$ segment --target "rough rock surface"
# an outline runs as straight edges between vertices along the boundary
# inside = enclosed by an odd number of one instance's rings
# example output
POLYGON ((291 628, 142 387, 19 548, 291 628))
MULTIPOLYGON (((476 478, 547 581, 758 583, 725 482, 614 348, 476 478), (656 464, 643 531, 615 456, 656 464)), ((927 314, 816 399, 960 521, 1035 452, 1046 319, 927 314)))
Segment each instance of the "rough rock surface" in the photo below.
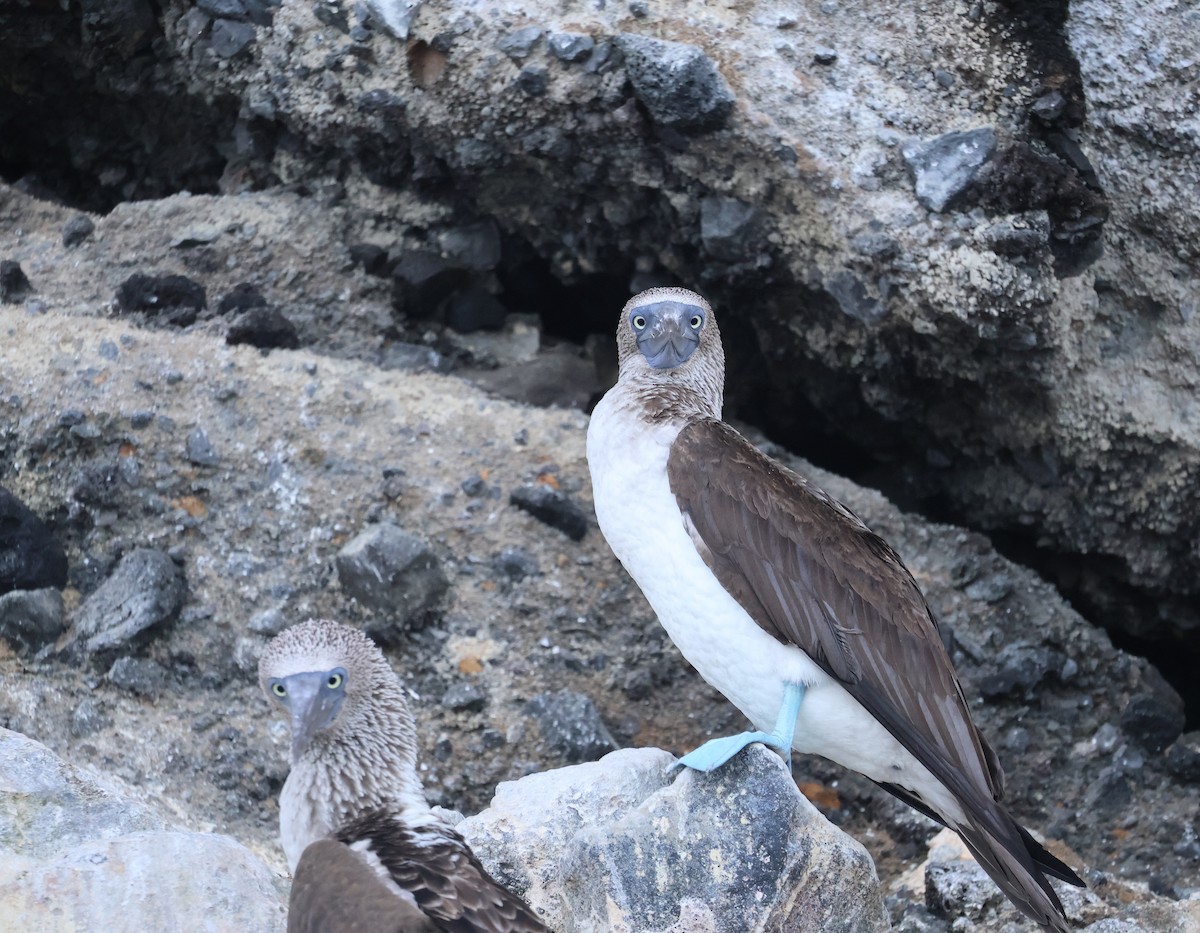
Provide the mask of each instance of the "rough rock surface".
POLYGON ((286 885, 259 857, 229 836, 180 830, 160 807, 139 802, 133 792, 68 765, 39 743, 0 728, 0 925, 5 929, 46 931, 103 930, 115 933, 169 933, 176 930, 231 931, 236 930, 282 931, 285 927, 286 885))
POLYGON ((564 933, 611 931, 745 933, 766 930, 872 931, 889 929, 871 860, 862 846, 830 825, 795 787, 778 755, 756 745, 715 775, 666 771, 674 756, 654 748, 619 750, 594 763, 556 770, 500 785, 489 809, 459 824, 459 829, 485 862, 501 866, 505 881, 521 891, 554 929, 564 933))

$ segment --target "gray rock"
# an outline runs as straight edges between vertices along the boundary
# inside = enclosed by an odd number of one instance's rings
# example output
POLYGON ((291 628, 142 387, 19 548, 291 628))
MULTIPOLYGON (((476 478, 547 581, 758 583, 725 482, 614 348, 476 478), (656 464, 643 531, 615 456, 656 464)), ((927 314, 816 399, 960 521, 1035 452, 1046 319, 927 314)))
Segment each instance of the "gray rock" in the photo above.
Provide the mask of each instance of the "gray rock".
POLYGON ((215 19, 244 20, 248 18, 247 8, 243 0, 197 0, 196 7, 215 19))
POLYGON ((231 59, 245 51, 256 40, 256 31, 254 26, 248 23, 225 19, 218 19, 213 24, 211 36, 212 47, 215 54, 224 59, 231 59))
POLYGON ((527 26, 507 34, 497 42, 497 48, 511 59, 520 60, 528 57, 531 53, 543 34, 543 30, 537 26, 527 26))
POLYGON ((998 220, 985 228, 982 234, 985 244, 995 253, 1006 256, 1032 256, 1045 250, 1050 243, 1050 225, 1049 218, 1045 211, 1034 211, 1015 215, 998 220))
POLYGON ((590 697, 570 690, 554 693, 543 693, 532 697, 526 705, 526 712, 537 721, 544 740, 568 761, 574 763, 594 760, 616 749, 617 745, 590 697))
POLYGON ((403 41, 408 39, 413 21, 416 17, 422 4, 422 0, 365 0, 375 20, 383 24, 384 28, 396 39, 403 41))
POLYGON ((819 46, 813 49, 813 60, 816 64, 825 65, 830 65, 835 64, 838 58, 838 53, 833 48, 819 46))
MULTIPOLYGON (((385 615, 399 626, 419 625, 438 603, 449 587, 449 583, 438 559, 426 542, 390 523, 380 523, 369 527, 352 540, 337 554, 336 567, 342 589, 360 603, 385 615)), ((367 631, 386 636, 391 626, 386 622, 366 626, 367 631)))
POLYGON ((106 714, 97 698, 89 696, 80 701, 71 713, 70 731, 73 736, 83 738, 90 736, 112 725, 114 721, 106 714))
POLYGON ((1183 734, 1166 749, 1165 760, 1167 769, 1182 781, 1195 784, 1200 782, 1200 730, 1183 734))
POLYGON ((499 230, 494 221, 486 220, 475 223, 468 224, 441 231, 436 238, 442 252, 449 261, 457 266, 479 272, 485 272, 492 269, 499 263, 501 256, 501 242, 499 230))
POLYGON ((533 483, 517 487, 510 495, 510 503, 529 513, 539 520, 561 531, 576 542, 584 537, 588 528, 587 517, 581 508, 565 493, 558 489, 552 488, 543 483, 533 483))
POLYGON ((111 683, 123 689, 142 696, 155 696, 163 692, 166 685, 167 671, 154 660, 124 656, 115 660, 105 678, 111 683))
POLYGON ((165 552, 144 548, 132 551, 121 560, 108 578, 84 601, 75 614, 72 631, 72 645, 81 646, 90 654, 103 653, 129 647, 150 636, 155 628, 162 627, 175 619, 182 607, 186 592, 184 572, 165 552))
POLYGON ((1017 644, 1005 645, 996 656, 990 665, 992 669, 977 681, 977 688, 981 696, 990 699, 1031 690, 1052 675, 1060 675, 1066 659, 1062 653, 1043 645, 1017 644))
POLYGON ((197 427, 188 434, 185 443, 185 449, 188 460, 192 463, 201 466, 217 466, 220 462, 220 457, 210 441, 206 431, 201 427, 197 427))
POLYGON ((1087 787, 1084 797, 1084 806, 1090 810, 1112 817, 1118 816, 1126 811, 1132 799, 1132 792, 1128 779, 1116 768, 1110 767, 1102 770, 1095 780, 1087 787))
POLYGON ((645 107, 655 123, 682 133, 704 133, 723 128, 733 111, 735 97, 713 62, 700 48, 692 45, 621 32, 614 40, 625 58, 626 70, 637 98, 645 107))
POLYGON ((934 912, 950 917, 964 916, 975 921, 981 920, 987 912, 1002 907, 1006 900, 996 885, 976 862, 964 859, 955 859, 947 862, 931 862, 925 866, 925 902, 934 912))
POLYGON ((549 86, 549 74, 545 66, 537 63, 524 65, 518 74, 516 81, 517 87, 530 97, 540 97, 546 94, 549 86))
POLYGON ((482 710, 487 702, 487 695, 479 685, 469 682, 459 682, 452 685, 443 696, 442 705, 451 710, 476 712, 482 710))
POLYGON ((701 201, 701 238, 705 251, 714 258, 731 262, 746 261, 752 259, 762 246, 764 217, 759 209, 738 199, 714 195, 701 201))
POLYGON ((834 275, 826 284, 826 288, 836 301, 842 312, 864 323, 873 324, 887 316, 886 289, 881 289, 879 295, 873 295, 864 281, 852 272, 843 271, 834 275))
POLYGON ((458 825, 484 864, 506 883, 521 891, 552 929, 582 931, 625 929, 651 933, 688 930, 721 931, 810 930, 863 932, 889 929, 871 859, 860 845, 830 825, 799 792, 778 755, 755 745, 714 774, 665 770, 675 759, 657 748, 625 749, 597 761, 500 784, 490 808, 458 825))
POLYGON ((573 63, 583 61, 591 55, 595 47, 595 41, 589 34, 565 33, 553 33, 548 39, 548 48, 555 57, 564 62, 573 63))
POLYGON ((59 590, 52 588, 34 590, 18 590, 0 595, 0 637, 11 646, 23 652, 31 653, 52 642, 66 629, 63 598, 59 590))
POLYGON ((539 564, 536 556, 523 548, 517 547, 509 547, 502 550, 493 561, 495 568, 514 581, 518 581, 527 577, 536 575, 539 571, 539 564))
POLYGON ((1179 737, 1185 727, 1185 713, 1181 702, 1174 702, 1164 697, 1149 693, 1132 697, 1121 714, 1120 725, 1125 734, 1150 752, 1160 752, 1179 737))
POLYGON ((0 264, 0 303, 16 303, 22 300, 33 291, 32 285, 18 262, 13 260, 2 260, 0 264))
POLYGON ((93 775, 75 770, 36 742, 10 730, 0 729, 0 908, 0 927, 7 929, 51 930, 74 929, 132 933, 176 928, 169 918, 186 918, 189 929, 211 931, 242 929, 282 933, 285 927, 285 895, 273 872, 256 856, 230 837, 173 830, 166 818, 93 775))
POLYGON ((1054 123, 1064 112, 1066 105, 1066 100, 1061 92, 1057 90, 1050 90, 1038 97, 1030 107, 1030 113, 1045 123, 1054 123))
POLYGON ((90 216, 86 214, 77 214, 63 225, 61 234, 62 242, 65 247, 70 248, 78 245, 90 237, 94 231, 95 225, 90 216))
POLYGON ((983 167, 991 157, 996 147, 996 133, 992 127, 981 127, 974 130, 948 133, 927 141, 908 140, 902 148, 902 155, 914 180, 918 201, 929 210, 940 213, 960 204, 983 167))
POLYGON ((451 296, 446 305, 445 314, 445 324, 462 334, 472 333, 481 330, 495 330, 502 327, 508 314, 508 310, 498 299, 482 286, 475 286, 451 296))

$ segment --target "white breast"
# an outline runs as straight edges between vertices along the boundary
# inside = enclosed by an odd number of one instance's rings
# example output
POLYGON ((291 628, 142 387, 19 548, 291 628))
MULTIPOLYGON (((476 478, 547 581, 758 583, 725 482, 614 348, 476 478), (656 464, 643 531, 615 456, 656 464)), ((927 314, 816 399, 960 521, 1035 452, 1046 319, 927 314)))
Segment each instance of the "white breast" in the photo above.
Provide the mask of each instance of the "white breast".
POLYGON ((808 688, 799 713, 793 747, 799 752, 819 754, 870 777, 916 789, 929 801, 931 796, 942 798, 935 805, 943 814, 958 807, 939 782, 856 701, 799 648, 783 644, 762 630, 718 582, 693 545, 666 476, 667 459, 679 426, 651 426, 621 406, 615 389, 596 406, 588 432, 587 449, 596 515, 607 542, 643 592, 676 646, 707 682, 729 699, 759 729, 770 732, 781 706, 785 681, 800 682, 808 688))

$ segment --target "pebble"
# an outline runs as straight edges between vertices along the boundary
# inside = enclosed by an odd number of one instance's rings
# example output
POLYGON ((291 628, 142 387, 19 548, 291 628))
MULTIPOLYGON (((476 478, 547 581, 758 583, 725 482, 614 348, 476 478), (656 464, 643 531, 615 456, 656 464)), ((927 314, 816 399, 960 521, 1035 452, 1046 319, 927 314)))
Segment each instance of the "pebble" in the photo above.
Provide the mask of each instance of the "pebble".
POLYGON ((4 487, 0 485, 0 595, 15 590, 61 589, 66 584, 68 567, 65 551, 49 528, 35 513, 4 487))
POLYGON ((1183 734, 1168 747, 1165 754, 1165 763, 1169 772, 1182 781, 1194 784, 1200 783, 1200 730, 1183 734))
POLYGON ((267 301, 258 288, 250 283, 243 282, 237 284, 220 298, 217 307, 218 312, 223 315, 267 306, 267 301))
POLYGON ((115 297, 118 308, 126 312, 144 312, 162 316, 166 322, 183 327, 194 323, 198 315, 198 311, 207 307, 206 291, 202 285, 182 275, 167 275, 157 276, 135 273, 126 279, 116 290, 115 297))
POLYGON ((494 567, 514 582, 539 573, 539 565, 536 556, 520 547, 506 547, 494 558, 494 567))
POLYGON ((979 173, 995 151, 997 142, 995 130, 989 126, 972 130, 951 132, 926 141, 911 139, 902 145, 902 155, 914 181, 917 200, 929 210, 938 213, 946 211, 962 202, 979 173))
POLYGON ((591 55, 595 47, 595 41, 590 35, 573 33, 555 33, 548 38, 548 48, 555 57, 564 62, 571 63, 583 61, 591 55))
POLYGON ((115 661, 105 677, 109 682, 123 689, 141 696, 155 696, 163 692, 166 685, 167 672, 161 665, 152 659, 123 656, 115 661))
POLYGON ((581 540, 586 534, 588 527, 588 519, 582 509, 566 494, 543 483, 533 483, 517 487, 510 495, 510 503, 532 515, 537 519, 561 531, 573 540, 581 540))
POLYGON ((487 697, 483 689, 474 683, 466 682, 460 682, 451 686, 444 694, 441 702, 444 707, 456 711, 478 712, 484 708, 487 702, 487 697))
POLYGON ((593 761, 616 749, 617 745, 590 697, 573 691, 537 694, 528 701, 524 710, 538 723, 543 739, 570 763, 593 761))
POLYGON ((1149 751, 1160 752, 1176 740, 1182 733, 1185 723, 1185 716, 1182 707, 1171 704, 1153 694, 1140 694, 1130 699, 1121 714, 1120 725, 1126 735, 1149 751))
POLYGON ((621 33, 614 40, 625 59, 626 71, 637 99, 642 103, 656 124, 683 133, 702 133, 719 129, 725 125, 734 108, 735 97, 711 59, 697 46, 630 33, 621 33))
POLYGON ((68 248, 73 248, 88 239, 93 233, 95 229, 95 224, 87 214, 76 214, 62 226, 61 237, 63 245, 68 248))
POLYGON ((497 43, 497 48, 503 53, 513 60, 520 60, 528 57, 531 53, 543 34, 543 30, 536 26, 527 26, 510 33, 500 39, 497 43))
POLYGON ((335 563, 340 583, 346 594, 365 606, 379 611, 381 618, 366 625, 366 631, 387 637, 393 634, 396 627, 418 627, 439 602, 450 586, 440 561, 427 542, 389 522, 381 522, 361 532, 338 553, 335 563))
POLYGON ((254 307, 242 313, 229 326, 226 337, 226 342, 231 345, 247 345, 262 349, 297 349, 301 344, 296 325, 277 309, 266 307, 254 307))
POLYGON ((203 428, 197 427, 188 434, 185 443, 185 450, 188 461, 198 466, 217 466, 220 462, 220 457, 210 441, 206 432, 203 428))
POLYGON ((111 574, 82 604, 76 612, 73 627, 72 645, 81 645, 89 653, 95 654, 129 647, 176 618, 183 604, 187 588, 183 570, 165 553, 157 549, 139 548, 123 557, 111 574))
POLYGON ((830 65, 835 64, 838 58, 838 53, 834 49, 822 46, 816 46, 813 51, 813 60, 816 64, 825 65, 830 65))
POLYGON ((22 589, 0 595, 0 638, 21 653, 32 653, 56 640, 66 627, 63 598, 58 589, 52 588, 22 589))
POLYGON ((348 250, 352 264, 363 269, 368 274, 379 277, 386 277, 390 271, 388 250, 375 244, 362 242, 350 245, 348 250))
POLYGON ((18 262, 11 260, 2 260, 0 264, 0 303, 17 303, 23 300, 32 290, 32 285, 18 262))

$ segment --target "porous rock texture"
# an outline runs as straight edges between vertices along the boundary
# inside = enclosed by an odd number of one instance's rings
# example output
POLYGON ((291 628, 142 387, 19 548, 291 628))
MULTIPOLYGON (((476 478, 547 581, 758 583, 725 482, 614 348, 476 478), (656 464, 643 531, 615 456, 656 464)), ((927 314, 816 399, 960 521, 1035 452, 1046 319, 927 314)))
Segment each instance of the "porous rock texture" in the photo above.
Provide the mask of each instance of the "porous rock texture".
MULTIPOLYGON (((1183 704, 1152 666, 1117 649, 1089 623, 1169 644, 1163 663, 1194 671, 1197 580, 1197 204, 1196 10, 1184 2, 882 4, 426 4, 98 2, 82 8, 17 0, 0 10, 0 175, 0 260, 18 264, 29 286, 0 309, 0 485, 44 520, 68 557, 61 638, 56 603, 33 624, 23 597, 0 668, 0 723, 175 802, 196 819, 274 852, 275 799, 287 765, 283 724, 268 725, 252 677, 258 649, 287 623, 318 612, 381 632, 416 698, 426 778, 435 801, 475 812, 498 782, 569 761, 525 704, 536 695, 591 697, 590 720, 569 731, 599 735, 678 753, 742 723, 679 659, 592 525, 581 412, 611 378, 614 315, 632 289, 673 282, 701 289, 716 304, 730 356, 730 413, 957 525, 932 524, 826 472, 816 478, 899 547, 944 625, 976 715, 1006 764, 1013 812, 1107 878, 1130 878, 1167 904, 1198 889, 1197 793, 1183 704), (394 523, 434 558, 450 587, 417 621, 365 605, 338 581, 337 554, 376 523, 394 523), (138 605, 168 607, 134 637, 89 654, 88 603, 130 556, 146 549, 160 568, 138 605), (191 304, 121 303, 133 283, 167 280, 191 304), (1040 576, 997 555, 983 529, 1067 592, 1087 622, 1040 576), (269 314, 278 340, 258 343, 244 338, 249 313, 269 314)), ((922 856, 933 827, 870 785, 818 760, 800 760, 795 775, 823 812, 869 846, 885 883, 922 856)), ((957 922, 1001 930, 1014 916, 1003 903, 957 922)), ((915 930, 929 918, 903 897, 891 913, 915 930)))

